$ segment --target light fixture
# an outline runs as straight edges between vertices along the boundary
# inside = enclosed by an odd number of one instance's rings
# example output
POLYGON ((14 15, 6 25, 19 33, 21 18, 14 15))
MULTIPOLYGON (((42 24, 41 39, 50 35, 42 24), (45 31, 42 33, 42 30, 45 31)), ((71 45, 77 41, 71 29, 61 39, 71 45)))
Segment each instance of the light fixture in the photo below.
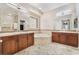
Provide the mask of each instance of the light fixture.
POLYGON ((39 7, 40 11, 42 8, 39 7))
POLYGON ((9 16, 13 15, 9 13, 8 16, 9 16))

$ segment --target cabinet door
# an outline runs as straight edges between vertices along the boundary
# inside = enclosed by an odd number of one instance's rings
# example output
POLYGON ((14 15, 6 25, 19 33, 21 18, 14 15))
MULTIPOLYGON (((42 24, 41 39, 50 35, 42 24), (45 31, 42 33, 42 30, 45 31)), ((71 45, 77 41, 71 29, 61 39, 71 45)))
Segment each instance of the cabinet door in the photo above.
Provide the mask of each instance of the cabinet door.
POLYGON ((20 51, 21 50, 25 48, 27 48, 27 34, 22 34, 24 35, 19 35, 18 43, 18 47, 20 51))
POLYGON ((28 47, 33 45, 34 43, 34 33, 30 33, 29 35, 28 33, 28 47))
POLYGON ((77 47, 78 45, 78 34, 72 33, 67 33, 67 35, 66 44, 77 47))
POLYGON ((66 44, 66 33, 60 33, 60 43, 65 44, 66 44))
POLYGON ((59 33, 57 33, 53 32, 52 35, 52 42, 59 42, 59 33))
POLYGON ((3 54, 12 54, 16 52, 17 52, 17 37, 15 36, 12 36, 8 37, 4 37, 1 39, 5 39, 3 40, 8 39, 4 42, 3 43, 3 54))
POLYGON ((2 53, 2 43, 0 41, 0 56, 2 53))

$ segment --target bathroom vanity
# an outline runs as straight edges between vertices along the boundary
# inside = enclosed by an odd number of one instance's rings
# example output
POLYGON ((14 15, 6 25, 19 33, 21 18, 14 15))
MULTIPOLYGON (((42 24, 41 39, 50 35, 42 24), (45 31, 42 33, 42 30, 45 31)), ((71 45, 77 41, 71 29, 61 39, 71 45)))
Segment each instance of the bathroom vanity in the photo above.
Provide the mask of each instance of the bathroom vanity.
POLYGON ((19 51, 29 47, 33 45, 34 45, 34 33, 32 32, 15 32, 11 33, 1 33, 0 36, 0 54, 2 55, 3 54, 4 55, 13 54, 19 51))
POLYGON ((72 46, 77 47, 78 47, 78 32, 66 31, 53 31, 52 34, 52 42, 55 42, 63 44, 72 46))

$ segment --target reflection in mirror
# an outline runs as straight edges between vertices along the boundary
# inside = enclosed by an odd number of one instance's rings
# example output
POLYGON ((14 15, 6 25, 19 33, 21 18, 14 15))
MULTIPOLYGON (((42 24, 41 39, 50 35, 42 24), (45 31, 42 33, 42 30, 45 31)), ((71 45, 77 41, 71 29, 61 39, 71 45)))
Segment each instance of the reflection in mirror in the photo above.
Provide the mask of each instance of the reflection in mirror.
POLYGON ((71 29, 70 28, 70 20, 68 19, 66 20, 62 20, 62 29, 67 30, 71 29))
POLYGON ((9 6, 5 3, 6 4, 0 4, 0 9, 1 7, 0 12, 0 31, 4 32, 7 31, 13 31, 17 30, 17 26, 16 28, 18 20, 18 18, 17 11, 9 6))
POLYGON ((78 19, 76 17, 74 20, 74 28, 78 28, 78 19))

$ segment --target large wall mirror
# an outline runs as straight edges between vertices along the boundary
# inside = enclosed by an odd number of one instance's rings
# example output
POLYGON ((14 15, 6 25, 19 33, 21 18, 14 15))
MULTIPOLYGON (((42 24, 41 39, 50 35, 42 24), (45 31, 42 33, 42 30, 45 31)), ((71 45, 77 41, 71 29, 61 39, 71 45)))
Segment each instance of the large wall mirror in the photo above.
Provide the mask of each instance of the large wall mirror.
POLYGON ((0 32, 11 31, 15 31, 14 26, 14 24, 18 22, 18 20, 17 11, 6 4, 0 4, 0 9, 1 7, 0 12, 0 32))

